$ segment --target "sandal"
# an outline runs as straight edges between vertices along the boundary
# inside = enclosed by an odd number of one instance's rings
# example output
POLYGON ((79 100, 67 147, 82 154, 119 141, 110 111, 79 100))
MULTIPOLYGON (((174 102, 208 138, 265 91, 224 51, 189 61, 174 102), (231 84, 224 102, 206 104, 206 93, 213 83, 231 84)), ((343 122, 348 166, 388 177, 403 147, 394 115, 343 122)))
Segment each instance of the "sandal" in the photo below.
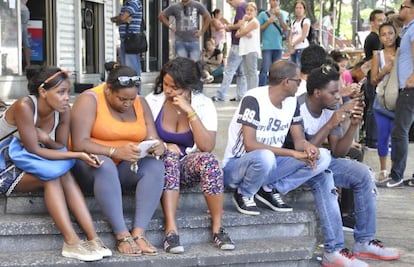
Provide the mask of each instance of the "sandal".
POLYGON ((116 240, 117 252, 124 256, 135 257, 141 256, 142 255, 142 251, 141 251, 132 237, 133 236, 126 236, 126 237, 116 240), (135 252, 136 253, 125 253, 120 251, 119 247, 121 243, 125 243, 123 242, 127 242, 135 252))
POLYGON ((137 235, 139 236, 133 237, 133 239, 141 250, 142 252, 142 254, 152 256, 158 255, 158 251, 157 251, 156 247, 155 247, 147 240, 145 236, 137 235), (138 243, 139 240, 143 240, 145 243, 147 247, 147 249, 145 250, 140 246, 139 247, 138 243))

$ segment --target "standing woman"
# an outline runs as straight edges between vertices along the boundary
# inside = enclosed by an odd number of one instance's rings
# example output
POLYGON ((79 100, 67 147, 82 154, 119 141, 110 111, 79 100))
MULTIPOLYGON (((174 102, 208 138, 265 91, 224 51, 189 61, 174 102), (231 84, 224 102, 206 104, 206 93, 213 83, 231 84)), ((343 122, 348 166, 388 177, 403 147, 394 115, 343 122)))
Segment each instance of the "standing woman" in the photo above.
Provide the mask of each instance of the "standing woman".
MULTIPOLYGON (((112 62, 112 67, 108 65, 109 74, 106 82, 82 93, 74 103, 71 121, 73 150, 97 154, 102 164, 99 169, 94 169, 80 161, 76 163, 73 171, 79 175, 78 181, 82 188, 89 191, 93 188, 94 195, 103 213, 109 221, 113 229, 117 243, 117 249, 120 253, 128 256, 151 255, 157 255, 157 249, 145 238, 144 233, 159 203, 162 191, 164 170, 164 164, 154 157, 149 157, 140 158, 140 151, 137 145, 144 140, 158 139, 150 109, 145 99, 137 95, 140 84, 140 78, 134 69, 112 62), (122 203, 122 190, 135 192, 135 214, 132 231, 130 232, 125 222, 122 203)), ((154 156, 161 156, 165 150, 162 142, 158 142, 147 151, 154 156)))
POLYGON ((226 26, 230 24, 222 15, 220 9, 215 9, 212 13, 212 19, 210 25, 211 32, 211 36, 214 40, 217 48, 224 53, 227 48, 226 47, 226 26))
POLYGON ((171 253, 181 253, 185 250, 180 244, 176 219, 176 213, 179 197, 180 187, 191 187, 200 183, 208 206, 212 221, 212 230, 215 246, 222 250, 231 250, 235 247, 231 239, 222 226, 223 200, 223 174, 215 155, 211 153, 215 146, 217 127, 217 116, 215 108, 210 98, 201 93, 202 89, 201 77, 202 67, 200 62, 196 63, 190 59, 177 57, 164 65, 156 81, 154 92, 146 97, 155 120, 155 124, 158 134, 168 149, 162 157, 165 165, 165 177, 164 192, 162 198, 162 203, 165 219, 165 228, 164 251, 171 253))
POLYGON ((243 56, 243 60, 244 68, 246 73, 247 85, 247 90, 254 88, 258 86, 258 81, 257 64, 258 58, 261 58, 260 26, 260 24, 256 17, 257 15, 257 5, 253 2, 249 2, 246 6, 246 12, 243 18, 243 22, 239 29, 238 29, 236 33, 236 37, 240 38, 239 49, 239 55, 243 56))
MULTIPOLYGON (((96 162, 97 157, 83 152, 74 152, 61 149, 67 146, 69 135, 70 109, 69 102, 70 84, 68 73, 56 67, 29 66, 26 71, 30 96, 19 99, 0 116, 0 137, 4 137, 17 129, 15 135, 29 152, 50 160, 73 159, 78 159, 92 169, 100 169, 100 163, 96 162)), ((33 175, 17 169, 17 173, 21 173, 16 177, 1 177, 0 190, 9 196, 13 191, 20 192, 30 192, 43 189, 46 208, 63 236, 64 242, 61 256, 87 261, 99 260, 106 256, 111 256, 112 252, 105 247, 97 235, 88 209, 81 190, 70 172, 49 181, 44 181, 33 175), (80 239, 72 225, 69 210, 72 212, 79 225, 89 241, 85 242, 80 239)))
POLYGON ((306 17, 306 4, 303 0, 299 0, 295 2, 294 8, 295 18, 291 26, 291 29, 289 37, 289 49, 291 57, 291 61, 295 63, 300 67, 301 58, 301 54, 304 49, 309 46, 309 42, 307 38, 310 29, 311 23, 310 19, 306 17))
MULTIPOLYGON (((375 86, 385 79, 386 80, 393 66, 394 59, 396 56, 397 46, 396 44, 398 35, 394 25, 390 22, 386 22, 379 26, 379 37, 384 48, 373 53, 371 69, 371 84, 375 86)), ((390 180, 387 169, 387 159, 389 144, 391 137, 391 132, 393 127, 394 117, 394 112, 387 110, 378 100, 377 95, 374 100, 373 109, 378 131, 377 144, 377 148, 380 164, 380 172, 377 178, 378 184, 380 186, 385 186, 388 181, 390 180)))

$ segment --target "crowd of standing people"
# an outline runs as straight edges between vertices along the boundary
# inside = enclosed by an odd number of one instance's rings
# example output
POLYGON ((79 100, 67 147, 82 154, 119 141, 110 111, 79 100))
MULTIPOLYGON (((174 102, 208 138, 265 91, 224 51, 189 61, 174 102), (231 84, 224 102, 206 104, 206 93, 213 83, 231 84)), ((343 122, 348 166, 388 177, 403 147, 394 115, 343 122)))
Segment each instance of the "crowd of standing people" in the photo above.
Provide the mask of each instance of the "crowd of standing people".
POLYGON ((159 14, 159 21, 175 33, 175 57, 163 65, 152 92, 145 97, 140 96, 141 77, 140 55, 125 53, 125 35, 127 31, 142 32, 143 5, 140 0, 125 0, 118 16, 110 19, 119 26, 121 43, 120 64, 113 62, 107 64, 108 75, 106 81, 82 93, 70 109, 68 73, 57 67, 30 67, 26 71, 30 96, 21 98, 5 110, 0 119, 0 136, 14 134, 29 152, 47 159, 76 160, 71 171, 48 181, 17 167, 18 175, 9 177, 2 185, 3 192, 44 190, 45 203, 64 240, 62 255, 85 261, 94 261, 113 255, 97 235, 82 192, 92 193, 112 228, 118 253, 128 256, 158 255, 158 250, 144 234, 160 202, 165 220, 163 248, 166 253, 184 253, 176 218, 180 189, 200 184, 211 218, 211 235, 214 246, 221 250, 233 250, 237 247, 222 223, 224 189, 233 190, 233 203, 240 214, 261 215, 258 202, 276 212, 289 212, 293 209, 282 197, 302 185, 312 188, 324 241, 323 266, 369 266, 362 259, 397 260, 401 255, 375 238, 377 186, 390 187, 402 186, 407 160, 409 130, 414 120, 413 108, 414 76, 413 56, 414 38, 414 0, 404 0, 398 15, 404 26, 400 33, 380 9, 370 14, 371 32, 365 42, 365 59, 371 66, 366 78, 357 67, 349 69, 349 57, 336 49, 329 54, 320 46, 310 43, 308 37, 312 21, 306 17, 306 2, 299 0, 294 3, 294 19, 289 24, 287 12, 280 9, 279 0, 269 0, 270 9, 259 12, 255 3, 242 0, 227 0, 236 13, 232 24, 223 18, 220 10, 214 10, 211 15, 201 3, 191 0, 182 0, 169 6, 159 14), (229 125, 227 140, 222 165, 214 153, 217 130, 217 113, 213 102, 226 100, 228 89, 235 75, 237 85, 236 96, 229 101, 240 101, 229 125), (395 111, 387 110, 378 100, 375 89, 398 66, 398 72, 399 94, 395 111), (363 152, 355 140, 363 122, 366 129, 365 146, 378 148, 380 172, 376 179, 368 166, 362 163, 363 152), (129 190, 135 197, 132 229, 128 229, 123 212, 122 195, 129 190), (355 242, 352 252, 345 247, 343 229, 345 217, 353 220, 350 224, 355 242), (215 81, 223 73, 221 85, 212 99, 203 94, 203 83, 215 81), (70 222, 69 209, 85 233, 87 240, 82 242, 70 222), (209 28, 211 32, 204 53, 200 48, 200 39, 209 28), (289 47, 290 60, 281 60, 284 43, 289 47), (387 171, 387 157, 391 138, 391 172, 387 171), (227 56, 226 32, 231 32, 231 45, 227 56), (378 135, 371 132, 376 124, 378 135), (145 149, 138 144, 151 144, 145 149), (256 65, 262 57, 262 66, 256 65))

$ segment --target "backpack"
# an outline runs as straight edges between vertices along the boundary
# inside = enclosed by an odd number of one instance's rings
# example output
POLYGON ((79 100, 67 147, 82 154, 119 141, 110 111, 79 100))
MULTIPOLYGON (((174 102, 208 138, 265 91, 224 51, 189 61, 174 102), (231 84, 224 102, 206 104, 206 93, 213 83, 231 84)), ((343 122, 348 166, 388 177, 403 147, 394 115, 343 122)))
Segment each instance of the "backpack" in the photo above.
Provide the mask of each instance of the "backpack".
MULTIPOLYGON (((315 41, 315 30, 313 28, 312 24, 310 24, 309 31, 307 37, 308 40, 310 44, 314 43, 315 41)), ((301 20, 301 27, 303 30, 303 25, 304 21, 306 18, 306 17, 301 20)))

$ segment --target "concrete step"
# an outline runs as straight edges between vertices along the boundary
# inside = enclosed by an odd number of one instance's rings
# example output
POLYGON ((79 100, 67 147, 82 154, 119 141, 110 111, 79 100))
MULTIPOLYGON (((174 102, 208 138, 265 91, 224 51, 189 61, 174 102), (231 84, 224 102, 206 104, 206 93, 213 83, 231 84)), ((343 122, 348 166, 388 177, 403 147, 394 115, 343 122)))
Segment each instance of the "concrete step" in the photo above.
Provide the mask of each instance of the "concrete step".
MULTIPOLYGON (((223 224, 235 243, 242 243, 246 240, 252 240, 268 238, 315 236, 316 220, 314 212, 307 210, 296 210, 287 213, 275 212, 263 209, 261 216, 250 216, 244 215, 234 209, 226 210, 223 216, 223 224)), ((63 240, 53 221, 49 216, 41 215, 12 215, 8 214, 0 216, 0 251, 4 252, 23 251, 39 251, 55 249, 62 246, 63 240)), ((177 214, 177 225, 179 229, 181 242, 183 246, 199 243, 212 243, 211 222, 209 214, 204 210, 192 210, 179 210, 177 214)), ((162 247, 164 223, 162 212, 157 210, 146 232, 147 237, 156 247, 162 247)), ((115 242, 110 225, 100 214, 93 214, 94 223, 99 236, 111 248, 115 247, 115 242)), ((132 228, 132 214, 129 213, 125 215, 127 226, 132 228)), ((74 223, 75 230, 83 236, 78 226, 74 223)))
MULTIPOLYGON (((10 196, 6 198, 0 196, 0 214, 48 214, 44 202, 43 193, 39 192, 34 193, 14 193, 10 196)), ((196 187, 188 189, 182 190, 180 194, 179 209, 199 209, 206 210, 207 206, 203 195, 201 189, 196 187)), ((310 190, 306 188, 300 188, 293 191, 284 197, 284 201, 297 208, 313 208, 313 196, 310 190)), ((124 194, 123 199, 124 208, 125 212, 133 211, 135 202, 133 194, 124 194)), ((89 209, 93 213, 101 212, 99 206, 94 197, 90 194, 86 194, 86 199, 89 209)), ((226 191, 224 195, 224 208, 228 209, 233 207, 231 191, 226 191)))
POLYGON ((235 251, 221 251, 216 248, 210 243, 202 243, 186 247, 185 253, 176 255, 164 253, 160 250, 159 255, 155 256, 127 257, 121 256, 115 252, 113 257, 106 258, 98 262, 90 263, 86 263, 76 260, 64 258, 60 255, 61 251, 59 245, 52 251, 29 252, 22 252, 18 250, 13 252, 0 254, 0 267, 35 266, 39 267, 43 266, 47 267, 66 266, 117 266, 129 267, 144 266, 158 267, 171 266, 252 266, 265 267, 269 266, 284 267, 303 267, 311 265, 313 253, 316 243, 315 237, 304 236, 306 237, 286 238, 273 238, 250 240, 238 243, 235 251))

